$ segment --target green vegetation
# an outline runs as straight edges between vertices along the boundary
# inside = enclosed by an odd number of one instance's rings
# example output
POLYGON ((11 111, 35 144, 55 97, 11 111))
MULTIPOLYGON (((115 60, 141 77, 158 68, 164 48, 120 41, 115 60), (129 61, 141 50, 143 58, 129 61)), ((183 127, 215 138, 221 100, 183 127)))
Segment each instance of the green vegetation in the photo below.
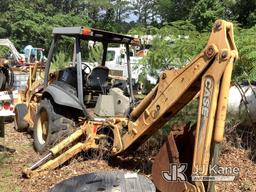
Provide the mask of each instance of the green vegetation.
POLYGON ((2 46, 0 48, 0 58, 3 57, 5 57, 9 52, 9 48, 2 46))
POLYGON ((64 69, 64 68, 69 66, 68 62, 71 60, 68 58, 64 52, 61 51, 54 56, 51 68, 52 71, 56 71, 59 70, 64 69))
POLYGON ((9 165, 13 162, 14 158, 15 157, 11 156, 8 152, 1 152, 0 155, 0 171, 1 169, 0 176, 0 186, 1 192, 10 192, 8 191, 20 192, 21 190, 18 186, 14 185, 13 186, 12 176, 15 174, 9 165))
POLYGON ((11 162, 12 162, 13 159, 12 158, 7 152, 4 152, 0 153, 0 168, 5 166, 7 164, 11 162))
POLYGON ((239 81, 247 78, 251 80, 256 80, 256 30, 256 26, 255 26, 248 29, 238 28, 236 32, 236 44, 239 51, 239 59, 235 66, 234 72, 233 72, 235 79, 239 81))
MULTIPOLYGON (((235 64, 234 77, 237 81, 246 78, 255 79, 256 75, 255 61, 256 59, 256 25, 256 0, 250 0, 245 1, 239 0, 215 0, 211 1, 205 0, 194 1, 186 0, 136 0, 132 1, 124 0, 97 0, 93 1, 83 0, 36 0, 32 1, 26 0, 0 0, 1 5, 0 10, 1 15, 0 22, 0 38, 10 38, 20 50, 30 43, 35 47, 41 47, 45 48, 47 53, 50 46, 52 28, 58 26, 88 26, 122 33, 159 35, 154 41, 148 55, 145 59, 145 72, 156 74, 158 70, 173 67, 179 67, 191 60, 205 45, 209 32, 214 21, 219 18, 230 20, 236 24, 236 29, 235 33, 236 41, 239 50, 240 60, 235 64), (167 35, 169 40, 165 41, 167 35)), ((101 50, 95 49, 89 56, 90 60, 97 61, 97 53, 101 50)), ((59 46, 61 50, 71 50, 74 48, 63 43, 59 46)))
POLYGON ((100 63, 102 58, 101 56, 102 56, 103 51, 103 47, 100 43, 100 45, 95 46, 89 50, 89 52, 88 61, 92 63, 97 62, 95 63, 100 63))

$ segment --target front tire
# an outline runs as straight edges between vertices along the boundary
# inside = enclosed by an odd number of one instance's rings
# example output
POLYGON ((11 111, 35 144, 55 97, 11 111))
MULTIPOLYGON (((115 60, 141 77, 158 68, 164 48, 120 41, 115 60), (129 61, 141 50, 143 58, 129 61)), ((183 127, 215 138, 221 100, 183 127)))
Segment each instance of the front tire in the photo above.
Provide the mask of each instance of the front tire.
POLYGON ((17 104, 15 107, 15 114, 14 121, 15 127, 14 125, 15 130, 19 132, 27 130, 27 129, 29 126, 28 122, 24 120, 25 115, 29 112, 28 111, 27 106, 23 103, 21 104, 17 104))

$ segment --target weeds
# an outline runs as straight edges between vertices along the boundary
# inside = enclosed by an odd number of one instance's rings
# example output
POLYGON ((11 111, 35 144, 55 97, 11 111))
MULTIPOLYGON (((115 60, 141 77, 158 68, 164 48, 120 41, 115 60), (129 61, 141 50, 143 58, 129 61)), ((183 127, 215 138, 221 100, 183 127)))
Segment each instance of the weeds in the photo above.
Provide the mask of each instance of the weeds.
POLYGON ((3 152, 5 153, 0 153, 0 168, 6 164, 10 164, 8 163, 12 162, 12 158, 9 153, 3 152))
POLYGON ((4 178, 13 176, 13 174, 11 170, 9 169, 11 168, 6 167, 2 172, 3 177, 2 175, 3 179, 4 178))
POLYGON ((242 119, 238 118, 233 118, 229 117, 226 122, 225 135, 228 142, 232 145, 238 148, 243 148, 250 151, 250 156, 249 158, 254 161, 256 160, 256 128, 255 124, 249 122, 248 120, 246 123, 240 120, 242 119))
POLYGON ((20 188, 14 185, 12 179, 11 180, 9 179, 13 176, 13 172, 10 167, 10 166, 13 160, 13 156, 10 155, 10 153, 4 152, 2 153, 0 153, 0 191, 3 192, 9 192, 11 191, 16 192, 20 192, 21 190, 20 188))
POLYGON ((52 65, 51 68, 52 71, 55 71, 63 69, 68 66, 68 63, 69 59, 64 52, 60 51, 58 54, 57 53, 53 59, 52 65))
POLYGON ((252 189, 255 189, 254 186, 253 182, 249 180, 245 180, 244 183, 243 181, 240 187, 240 189, 242 192, 246 192, 255 191, 252 189))

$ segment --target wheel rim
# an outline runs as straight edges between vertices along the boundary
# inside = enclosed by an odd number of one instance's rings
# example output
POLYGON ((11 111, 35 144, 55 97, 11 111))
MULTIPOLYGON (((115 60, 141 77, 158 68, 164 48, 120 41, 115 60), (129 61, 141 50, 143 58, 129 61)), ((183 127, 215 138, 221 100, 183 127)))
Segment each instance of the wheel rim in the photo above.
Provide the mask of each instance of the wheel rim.
POLYGON ((48 136, 48 126, 49 124, 48 119, 48 115, 46 111, 44 110, 43 109, 40 113, 40 117, 38 118, 37 131, 37 137, 40 144, 43 145, 45 144, 48 136))

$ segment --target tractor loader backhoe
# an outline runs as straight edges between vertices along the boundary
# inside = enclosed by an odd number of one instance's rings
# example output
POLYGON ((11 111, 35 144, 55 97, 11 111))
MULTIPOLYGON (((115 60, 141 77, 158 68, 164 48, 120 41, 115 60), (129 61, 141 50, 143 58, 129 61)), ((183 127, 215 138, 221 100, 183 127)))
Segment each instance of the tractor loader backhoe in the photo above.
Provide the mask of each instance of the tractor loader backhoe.
POLYGON ((190 176, 205 176, 209 175, 208 168, 210 163, 216 163, 218 145, 223 139, 227 105, 227 100, 233 64, 238 57, 238 53, 235 44, 233 34, 233 27, 232 23, 221 20, 217 20, 214 25, 206 47, 202 52, 183 68, 178 70, 166 70, 161 74, 159 82, 145 98, 133 109, 128 118, 111 118, 85 121, 83 125, 74 133, 52 148, 46 156, 24 172, 28 177, 46 170, 54 169, 61 165, 76 154, 82 151, 87 151, 91 149, 99 149, 104 150, 113 155, 122 155, 123 152, 136 149, 159 129, 185 106, 199 93, 199 103, 197 121, 197 126, 189 126, 188 124, 182 128, 172 129, 161 149, 154 159, 152 170, 152 175, 154 183, 160 191, 176 192, 187 191, 194 192, 215 191, 214 186, 212 182, 193 181, 190 176), (187 180, 167 181, 163 178, 163 172, 169 170, 172 163, 178 164, 183 163, 188 163, 188 168, 186 174, 187 180), (207 169, 201 169, 206 166, 207 169), (197 171, 199 167, 201 171, 197 171))

